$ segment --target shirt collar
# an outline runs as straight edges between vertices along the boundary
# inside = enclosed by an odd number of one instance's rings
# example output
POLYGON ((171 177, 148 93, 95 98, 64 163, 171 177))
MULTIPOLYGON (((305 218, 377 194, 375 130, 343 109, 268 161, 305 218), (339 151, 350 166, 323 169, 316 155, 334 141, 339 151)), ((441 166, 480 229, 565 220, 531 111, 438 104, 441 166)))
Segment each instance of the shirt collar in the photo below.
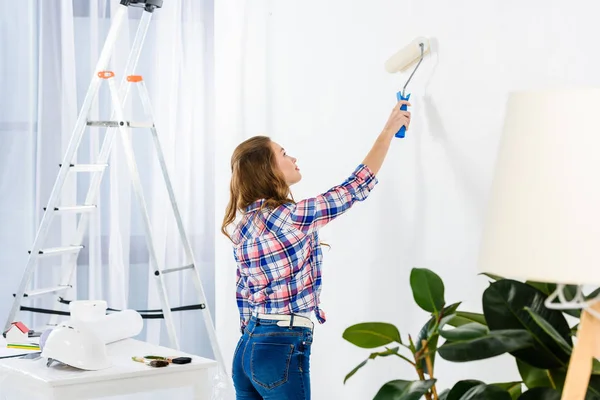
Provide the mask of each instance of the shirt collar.
POLYGON ((265 201, 265 199, 261 199, 255 201, 246 207, 245 212, 247 213, 255 211, 261 207, 265 201))

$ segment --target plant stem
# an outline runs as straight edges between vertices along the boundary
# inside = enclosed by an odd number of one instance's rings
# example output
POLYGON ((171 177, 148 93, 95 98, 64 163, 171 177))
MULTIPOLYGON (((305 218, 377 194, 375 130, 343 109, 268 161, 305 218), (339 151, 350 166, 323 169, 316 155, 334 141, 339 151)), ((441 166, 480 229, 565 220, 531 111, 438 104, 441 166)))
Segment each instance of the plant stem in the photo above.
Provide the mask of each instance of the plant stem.
MULTIPOLYGON (((416 350, 411 336, 409 334, 409 339, 415 361, 415 363, 413 364, 418 375, 420 380, 423 381, 425 380, 424 372, 420 365, 420 363, 419 359, 416 355, 421 351, 417 352, 416 350)), ((425 396, 426 400, 433 400, 429 391, 428 390, 425 394, 425 396)))
MULTIPOLYGON (((420 366, 421 361, 424 357, 427 366, 430 379, 434 379, 433 374, 433 368, 428 348, 429 341, 435 336, 439 327, 440 322, 443 317, 443 312, 434 316, 436 317, 434 326, 429 337, 425 340, 421 340, 421 349, 414 352, 414 356, 416 364, 417 373, 418 373, 421 380, 425 380, 423 369, 420 366)), ((430 390, 425 394, 426 400, 439 400, 435 383, 430 390), (433 393, 433 399, 431 398, 433 393)), ((413 348, 415 347, 409 334, 409 339, 413 348)))
MULTIPOLYGON (((417 367, 416 369, 419 376, 420 380, 424 381, 425 379, 423 371, 421 368, 417 367)), ((429 391, 425 393, 425 396, 427 400, 433 400, 431 396, 431 394, 429 391)))
MULTIPOLYGON (((415 361, 414 365, 420 380, 424 381, 425 379, 424 371, 421 367, 421 362, 424 357, 426 363, 430 379, 434 379, 433 372, 433 367, 428 348, 429 341, 437 334, 441 320, 444 315, 443 311, 438 314, 434 313, 435 321, 433 329, 431 331, 431 335, 425 340, 421 340, 421 349, 417 351, 413 342, 412 337, 408 335, 411 350, 413 354, 415 361)), ((435 383, 430 390, 425 393, 426 400, 439 400, 435 383)))
POLYGON ((421 341, 421 349, 415 352, 415 360, 417 363, 421 361, 423 359, 424 355, 429 343, 429 341, 433 336, 433 334, 430 338, 421 341))
POLYGON ((412 353, 413 351, 413 355, 416 350, 415 345, 414 347, 414 343, 412 339, 412 336, 409 334, 408 336, 410 345, 409 349, 410 349, 412 353))
MULTIPOLYGON (((432 362, 429 353, 427 344, 425 340, 422 340, 422 345, 425 350, 425 362, 426 362, 430 378, 430 379, 434 379, 434 375, 432 362)), ((439 400, 435 383, 434 383, 431 389, 433 396, 435 400, 439 400)))
POLYGON ((416 367, 416 364, 411 361, 411 360, 404 356, 400 354, 396 353, 393 353, 397 356, 406 361, 414 367, 416 367))
POLYGON ((552 388, 555 389, 556 389, 556 385, 553 379, 550 371, 548 370, 546 370, 546 373, 548 377, 552 388))
POLYGON ((410 345, 401 344, 401 346, 405 348, 410 351, 412 351, 412 349, 411 349, 410 345))
MULTIPOLYGON (((425 352, 426 347, 428 347, 429 342, 436 334, 439 328, 439 325, 443 316, 443 312, 440 312, 440 314, 435 316, 437 317, 436 318, 434 326, 431 332, 431 335, 426 339, 428 340, 422 340, 421 345, 422 343, 422 348, 415 354, 417 362, 423 357, 423 353, 425 352)), ((411 343, 414 347, 414 344, 412 344, 412 340, 409 334, 409 338, 411 341, 411 343)))

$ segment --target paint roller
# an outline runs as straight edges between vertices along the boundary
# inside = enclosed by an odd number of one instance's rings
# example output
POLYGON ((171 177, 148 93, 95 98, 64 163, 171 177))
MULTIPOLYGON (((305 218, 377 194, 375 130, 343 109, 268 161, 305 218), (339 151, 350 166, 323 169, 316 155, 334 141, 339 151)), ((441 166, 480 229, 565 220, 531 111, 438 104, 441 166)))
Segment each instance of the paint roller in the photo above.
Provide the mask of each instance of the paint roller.
MULTIPOLYGON (((428 39, 423 37, 418 37, 411 42, 411 43, 400 50, 388 59, 385 64, 385 69, 390 73, 403 72, 416 63, 417 63, 413 71, 409 77, 402 90, 403 91, 397 93, 397 101, 405 100, 408 101, 410 97, 410 93, 406 95, 405 90, 424 57, 430 50, 430 44, 428 39)), ((405 136, 406 127, 402 126, 399 131, 395 134, 395 137, 404 138, 405 136)), ((402 105, 400 109, 406 111, 408 106, 402 105)))

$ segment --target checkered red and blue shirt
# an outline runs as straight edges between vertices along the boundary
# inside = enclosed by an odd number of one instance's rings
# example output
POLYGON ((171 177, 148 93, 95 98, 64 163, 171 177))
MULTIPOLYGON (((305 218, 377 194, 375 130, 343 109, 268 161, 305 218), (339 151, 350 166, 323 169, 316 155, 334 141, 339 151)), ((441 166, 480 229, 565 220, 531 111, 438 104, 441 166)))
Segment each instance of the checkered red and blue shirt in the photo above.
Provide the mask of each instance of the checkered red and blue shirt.
POLYGON ((247 207, 241 220, 237 225, 232 235, 234 246, 234 256, 237 263, 237 287, 236 294, 242 332, 252 312, 271 314, 287 314, 314 311, 318 321, 324 324, 326 315, 319 308, 319 297, 321 289, 321 274, 322 252, 319 244, 318 229, 346 211, 357 201, 363 201, 377 183, 377 179, 367 166, 361 164, 355 170, 343 183, 316 197, 303 200, 295 204, 291 203, 282 205, 274 209, 261 208, 264 199, 258 200, 247 207))

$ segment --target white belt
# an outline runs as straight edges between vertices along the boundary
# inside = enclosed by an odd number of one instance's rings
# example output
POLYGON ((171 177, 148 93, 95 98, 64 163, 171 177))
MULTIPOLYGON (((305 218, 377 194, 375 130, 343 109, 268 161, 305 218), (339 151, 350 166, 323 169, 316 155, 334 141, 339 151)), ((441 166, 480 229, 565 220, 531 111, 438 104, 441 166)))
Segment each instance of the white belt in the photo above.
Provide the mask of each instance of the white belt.
MULTIPOLYGON (((279 326, 286 327, 290 326, 290 322, 292 318, 292 315, 282 314, 271 314, 253 313, 252 315, 259 319, 272 320, 278 320, 277 325, 279 326)), ((308 318, 303 316, 298 315, 294 315, 293 322, 292 326, 297 327, 307 327, 312 329, 314 327, 314 323, 308 318)))

